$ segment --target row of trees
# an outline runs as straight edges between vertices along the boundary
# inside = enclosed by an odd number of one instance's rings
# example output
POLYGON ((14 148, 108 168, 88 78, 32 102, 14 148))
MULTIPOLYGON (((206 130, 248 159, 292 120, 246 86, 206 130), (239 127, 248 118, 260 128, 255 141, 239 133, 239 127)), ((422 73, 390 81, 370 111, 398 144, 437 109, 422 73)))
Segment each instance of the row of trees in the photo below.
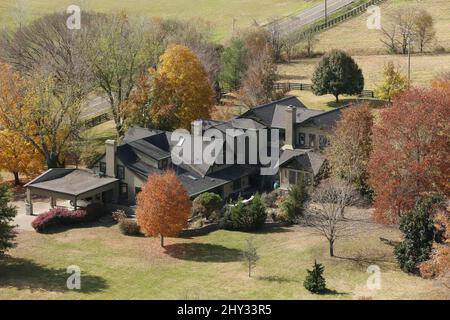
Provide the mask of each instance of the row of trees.
POLYGON ((431 47, 435 38, 434 21, 433 17, 424 9, 418 9, 413 6, 404 6, 395 10, 387 16, 386 22, 383 22, 382 35, 381 40, 386 47, 389 53, 399 53, 406 54, 408 51, 408 44, 412 53, 415 49, 421 53, 431 47))
POLYGON ((450 192, 448 186, 450 146, 450 132, 448 124, 450 99, 449 81, 444 75, 433 82, 433 88, 427 89, 412 88, 396 95, 390 104, 382 110, 375 110, 366 105, 350 107, 342 111, 342 116, 335 129, 326 152, 333 175, 352 184, 364 194, 374 198, 375 218, 380 223, 400 223, 400 228, 406 238, 395 250, 397 258, 402 269, 408 272, 416 272, 420 270, 423 275, 431 277, 447 272, 448 259, 447 238, 446 233, 450 219, 449 212, 444 208, 450 192))

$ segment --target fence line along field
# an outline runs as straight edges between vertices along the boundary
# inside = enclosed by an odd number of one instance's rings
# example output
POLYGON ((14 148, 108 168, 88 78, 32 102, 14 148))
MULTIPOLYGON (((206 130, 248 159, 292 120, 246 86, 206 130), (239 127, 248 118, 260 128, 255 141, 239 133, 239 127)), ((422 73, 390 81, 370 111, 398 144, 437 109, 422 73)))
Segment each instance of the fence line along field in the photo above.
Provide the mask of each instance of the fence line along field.
MULTIPOLYGON (((412 85, 423 86, 429 86, 432 80, 441 73, 450 71, 450 54, 437 54, 435 55, 413 55, 411 58, 411 77, 412 85)), ((392 61, 396 67, 398 67, 402 73, 406 74, 407 70, 407 56, 399 54, 397 55, 371 55, 353 56, 363 73, 365 81, 364 89, 372 90, 383 80, 383 67, 387 62, 392 61)), ((294 82, 310 83, 314 69, 320 58, 312 59, 300 59, 288 64, 282 64, 278 66, 279 73, 283 82, 287 80, 294 82)))
POLYGON ((54 11, 65 11, 68 6, 74 4, 79 5, 82 10, 93 10, 103 12, 116 12, 123 10, 132 15, 136 14, 148 17, 167 17, 187 19, 194 18, 200 18, 213 23, 213 30, 215 39, 222 40, 230 37, 234 26, 235 30, 248 27, 256 23, 261 25, 273 18, 283 17, 296 12, 300 12, 321 2, 317 0, 154 0, 150 1, 140 0, 117 1, 105 0, 88 1, 84 0, 75 1, 69 0, 54 1, 46 0, 36 0, 30 1, 18 0, 3 0, 0 4, 0 21, 4 24, 14 24, 18 21, 29 20, 54 11))

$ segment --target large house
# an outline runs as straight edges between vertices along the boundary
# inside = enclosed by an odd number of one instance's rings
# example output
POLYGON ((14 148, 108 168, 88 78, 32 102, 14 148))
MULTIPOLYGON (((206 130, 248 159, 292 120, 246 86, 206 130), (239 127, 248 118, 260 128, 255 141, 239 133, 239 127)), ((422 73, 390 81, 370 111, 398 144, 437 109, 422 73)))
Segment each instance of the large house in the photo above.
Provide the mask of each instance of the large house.
MULTIPOLYGON (((27 184, 28 208, 32 213, 31 194, 50 196, 53 205, 55 197, 71 200, 75 202, 87 197, 107 203, 135 204, 136 195, 150 175, 160 173, 168 169, 174 170, 191 198, 205 192, 215 192, 226 198, 272 187, 277 180, 282 189, 286 189, 301 178, 308 183, 313 183, 315 178, 320 175, 324 167, 325 159, 321 151, 326 147, 330 131, 339 117, 341 108, 328 111, 307 109, 296 97, 289 97, 253 108, 240 116, 227 121, 197 120, 192 123, 191 136, 201 135, 207 129, 214 129, 226 133, 228 129, 237 129, 243 134, 250 131, 255 132, 262 129, 278 129, 280 155, 278 164, 279 172, 271 176, 260 176, 260 165, 247 163, 241 164, 173 164, 171 152, 177 143, 172 141, 172 132, 153 130, 136 127, 129 130, 120 146, 113 140, 106 141, 106 152, 88 171, 73 169, 51 169, 27 184)), ((232 138, 234 143, 232 150, 238 149, 237 136, 232 138)), ((250 142, 244 139, 245 150, 251 149, 250 142)), ((226 142, 223 146, 224 150, 231 148, 230 143, 226 142)))

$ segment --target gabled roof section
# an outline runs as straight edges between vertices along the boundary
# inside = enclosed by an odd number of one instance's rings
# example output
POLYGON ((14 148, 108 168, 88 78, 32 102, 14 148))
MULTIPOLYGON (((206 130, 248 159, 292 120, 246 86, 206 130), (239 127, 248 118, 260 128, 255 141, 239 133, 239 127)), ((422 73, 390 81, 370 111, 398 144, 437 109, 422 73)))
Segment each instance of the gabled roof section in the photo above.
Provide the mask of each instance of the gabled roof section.
POLYGON ((341 107, 328 111, 326 111, 308 118, 304 121, 301 123, 305 125, 310 125, 328 127, 330 128, 334 126, 339 119, 341 114, 342 110, 349 107, 351 105, 348 105, 341 107))
POLYGON ((320 110, 308 109, 296 96, 289 96, 289 97, 256 107, 249 110, 239 117, 240 119, 244 118, 251 119, 267 127, 274 128, 285 129, 286 121, 286 109, 288 106, 292 106, 296 108, 296 123, 301 123, 311 117, 324 113, 324 111, 320 110))
POLYGON ((286 150, 281 154, 279 166, 281 167, 294 165, 292 166, 299 168, 304 171, 311 172, 315 175, 319 173, 326 159, 325 156, 319 153, 308 150, 295 149, 293 150, 286 150))

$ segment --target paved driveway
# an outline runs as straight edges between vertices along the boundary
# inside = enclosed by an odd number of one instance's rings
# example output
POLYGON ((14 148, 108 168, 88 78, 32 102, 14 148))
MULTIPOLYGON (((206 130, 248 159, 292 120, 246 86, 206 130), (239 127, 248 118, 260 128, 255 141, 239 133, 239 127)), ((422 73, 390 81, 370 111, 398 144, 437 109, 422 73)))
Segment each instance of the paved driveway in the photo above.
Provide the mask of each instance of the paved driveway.
POLYGON ((40 199, 38 200, 34 200, 33 203, 34 215, 32 216, 26 215, 26 208, 24 200, 16 201, 12 202, 11 204, 17 207, 17 214, 14 220, 14 224, 16 224, 18 229, 23 230, 34 230, 31 225, 31 222, 35 219, 38 214, 48 211, 50 208, 50 199, 40 199))

